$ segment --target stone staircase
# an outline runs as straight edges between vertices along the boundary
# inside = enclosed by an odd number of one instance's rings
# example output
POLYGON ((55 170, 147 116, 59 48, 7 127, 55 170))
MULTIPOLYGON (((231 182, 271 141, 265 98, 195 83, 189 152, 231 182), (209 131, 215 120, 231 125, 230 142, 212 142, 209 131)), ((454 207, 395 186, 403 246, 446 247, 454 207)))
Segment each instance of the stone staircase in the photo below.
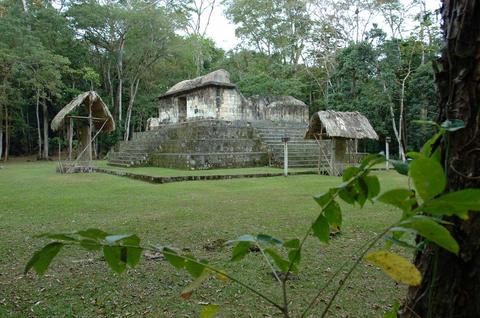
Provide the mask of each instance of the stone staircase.
POLYGON ((120 141, 116 146, 114 151, 109 153, 108 158, 108 164, 111 165, 127 167, 147 165, 150 154, 165 141, 165 135, 163 131, 159 130, 153 130, 155 131, 138 132, 134 132, 130 141, 120 141))
MULTIPOLYGON (((320 148, 316 140, 305 140, 304 135, 308 127, 307 125, 302 123, 288 122, 259 121, 251 123, 262 140, 266 145, 269 151, 270 159, 270 165, 279 167, 283 167, 284 163, 284 146, 282 139, 285 135, 289 137, 288 148, 288 167, 317 167, 319 163, 320 148)), ((322 160, 327 160, 328 156, 321 156, 322 160)))
POLYGON ((213 120, 203 120, 185 123, 172 124, 150 131, 134 133, 130 141, 123 141, 116 145, 116 151, 109 153, 108 164, 127 167, 147 165, 165 167, 189 169, 200 169, 234 167, 240 167, 263 166, 268 164, 268 153, 263 143, 255 133, 253 128, 245 122, 232 122, 213 120))

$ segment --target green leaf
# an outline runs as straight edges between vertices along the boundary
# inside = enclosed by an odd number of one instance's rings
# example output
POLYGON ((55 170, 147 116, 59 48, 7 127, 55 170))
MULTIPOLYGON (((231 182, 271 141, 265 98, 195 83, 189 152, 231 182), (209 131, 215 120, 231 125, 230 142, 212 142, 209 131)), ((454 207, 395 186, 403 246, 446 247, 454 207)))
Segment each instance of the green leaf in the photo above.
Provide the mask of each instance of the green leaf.
POLYGON ((312 225, 312 229, 315 235, 320 241, 324 243, 328 243, 329 239, 329 225, 328 221, 326 217, 322 215, 319 215, 318 217, 312 225))
POLYGON ((37 235, 34 237, 41 238, 48 238, 53 240, 57 240, 68 241, 76 242, 79 241, 75 238, 69 235, 65 234, 59 234, 46 233, 38 235, 37 235))
POLYGON ((169 263, 177 269, 181 269, 185 267, 185 258, 184 258, 180 256, 173 250, 169 248, 165 247, 164 247, 162 251, 165 258, 169 263))
POLYGON ((373 264, 381 269, 388 275, 395 280, 399 282, 414 286, 420 285, 421 281, 421 275, 417 268, 406 259, 403 257, 391 252, 385 251, 376 251, 378 252, 373 252, 366 255, 365 260, 373 264))
POLYGON ((402 228, 411 229, 415 230, 415 232, 432 242, 449 251, 453 253, 458 254, 459 246, 455 239, 451 235, 449 231, 443 226, 439 224, 430 217, 424 216, 414 216, 401 222, 397 227, 393 228, 393 230, 398 230, 402 228))
POLYGON ((77 232, 77 234, 83 237, 93 239, 105 239, 109 234, 101 230, 91 228, 93 229, 89 229, 77 232))
POLYGON ((368 176, 364 176, 363 179, 365 182, 368 188, 368 199, 371 199, 377 196, 380 192, 380 184, 377 176, 372 176, 366 175, 368 176))
POLYGON ((360 169, 363 169, 368 166, 373 166, 377 164, 385 162, 385 160, 386 160, 384 156, 380 154, 371 154, 369 155, 363 159, 360 165, 360 169))
POLYGON ((421 153, 427 157, 432 157, 432 155, 437 148, 438 150, 439 139, 443 137, 445 133, 445 129, 441 129, 441 130, 428 140, 426 141, 421 150, 421 153))
POLYGON ((345 181, 349 181, 350 179, 361 171, 362 170, 357 167, 356 167, 353 166, 348 168, 343 171, 342 180, 345 181))
POLYGON ((422 125, 428 125, 436 127, 436 128, 440 128, 440 125, 437 123, 433 121, 425 120, 413 120, 412 123, 414 123, 422 125))
POLYGON ((104 246, 103 249, 104 258, 111 269, 115 272, 119 274, 123 273, 126 267, 126 259, 125 255, 122 255, 122 247, 116 246, 104 246))
POLYGON ((396 300, 392 307, 392 309, 384 314, 383 318, 397 318, 398 316, 398 312, 400 308, 400 303, 397 301, 396 300))
POLYGON ((289 261, 295 264, 299 264, 301 260, 301 250, 299 249, 293 249, 288 252, 288 257, 289 261))
POLYGON ((449 132, 454 132, 461 129, 465 127, 465 124, 463 120, 455 119, 451 119, 453 120, 448 120, 444 121, 441 125, 442 128, 449 132))
POLYGON ((341 189, 343 190, 339 191, 339 197, 345 202, 349 204, 354 205, 355 203, 355 197, 346 189, 341 189))
POLYGON ((425 157, 422 153, 413 151, 409 151, 411 152, 407 152, 406 155, 408 158, 417 159, 424 157, 425 157))
POLYGON ((290 262, 282 258, 274 249, 268 248, 264 250, 265 253, 270 256, 275 264, 281 272, 287 272, 290 264, 290 262))
POLYGON ((332 201, 324 210, 324 214, 330 225, 336 227, 341 227, 342 221, 342 213, 339 205, 336 201, 332 201))
POLYGON ((409 167, 409 166, 408 162, 404 162, 399 160, 389 160, 392 164, 397 172, 403 175, 408 175, 409 167))
POLYGON ((272 245, 281 246, 283 245, 283 241, 279 239, 273 237, 269 235, 263 234, 258 234, 256 238, 256 241, 262 243, 270 244, 272 245))
POLYGON ((468 218, 468 211, 480 211, 480 189, 465 189, 455 192, 451 192, 429 201, 425 202, 420 209, 424 212, 434 215, 446 215, 448 216, 455 215, 464 220, 468 218))
POLYGON ((233 249, 231 261, 238 261, 244 258, 246 254, 247 254, 252 243, 248 241, 242 241, 244 242, 239 242, 233 249))
POLYGON ((439 194, 442 193, 445 188, 446 184, 446 178, 442 166, 436 161, 432 159, 424 158, 413 160, 410 164, 409 174, 412 179, 414 185, 420 197, 425 201, 427 201, 439 194))
POLYGON ((109 243, 114 243, 118 241, 122 240, 131 236, 133 235, 129 234, 121 234, 119 235, 109 235, 105 237, 105 240, 109 243))
POLYGON ((416 200, 412 198, 413 192, 407 189, 394 189, 386 192, 379 196, 377 200, 383 203, 395 206, 396 207, 407 213, 411 211, 413 206, 416 202, 416 200))
POLYGON ((368 195, 368 187, 366 183, 363 178, 359 178, 355 184, 354 184, 357 191, 357 193, 355 197, 355 200, 359 203, 360 207, 363 207, 367 199, 368 195))
POLYGON ((81 240, 80 241, 80 246, 87 250, 91 251, 96 250, 101 250, 102 245, 98 243, 98 241, 91 239, 83 239, 81 240))
POLYGON ((204 305, 200 313, 200 318, 211 318, 215 317, 216 313, 219 311, 220 307, 219 305, 210 304, 210 305, 204 305))
POLYGON ((332 198, 332 194, 329 190, 329 192, 319 194, 319 195, 314 196, 314 199, 317 203, 319 205, 322 207, 324 207, 332 198))
POLYGON ((284 242, 283 246, 287 248, 292 248, 296 249, 300 247, 300 240, 296 238, 295 239, 289 240, 285 242, 284 242))
POLYGON ((194 290, 198 289, 202 284, 204 281, 208 279, 210 275, 210 270, 206 270, 201 273, 201 275, 195 278, 181 293, 181 297, 184 299, 189 299, 191 296, 194 290))
POLYGON ((205 265, 195 260, 191 257, 192 259, 187 259, 185 263, 185 268, 190 275, 194 278, 198 278, 203 273, 205 269, 205 265))
POLYGON ((25 275, 32 267, 36 272, 41 275, 45 273, 53 259, 58 253, 64 245, 63 243, 59 242, 53 242, 46 245, 40 250, 34 253, 34 254, 27 264, 24 270, 25 275))
POLYGON ((230 240, 225 243, 226 245, 230 245, 239 242, 250 242, 254 243, 256 242, 256 238, 254 236, 250 235, 243 235, 234 240, 230 240))
POLYGON ((127 255, 126 261, 129 266, 132 267, 136 266, 140 260, 143 249, 140 246, 140 238, 136 235, 130 235, 120 240, 122 244, 127 245, 126 249, 127 255))

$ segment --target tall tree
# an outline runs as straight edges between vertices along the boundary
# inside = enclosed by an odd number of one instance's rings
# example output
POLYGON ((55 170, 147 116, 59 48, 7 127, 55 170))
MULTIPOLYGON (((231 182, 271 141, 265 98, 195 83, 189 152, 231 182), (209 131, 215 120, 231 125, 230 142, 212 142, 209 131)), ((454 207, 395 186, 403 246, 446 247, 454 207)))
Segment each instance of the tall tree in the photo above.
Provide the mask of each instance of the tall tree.
MULTIPOLYGON (((473 0, 444 0, 442 10, 445 45, 436 75, 439 95, 439 121, 459 119, 465 121, 466 127, 450 134, 447 149, 443 154, 448 181, 447 191, 469 188, 480 188, 480 89, 478 82, 480 75, 480 58, 478 53, 480 49, 480 27, 478 23, 480 16, 480 2, 473 0)), ((425 248, 416 255, 415 262, 424 275, 420 286, 410 288, 404 307, 403 317, 451 317, 462 318, 478 317, 480 312, 480 213, 471 213, 467 221, 452 217, 445 221, 451 222, 450 231, 460 245, 460 253, 455 255, 428 243, 425 248)))

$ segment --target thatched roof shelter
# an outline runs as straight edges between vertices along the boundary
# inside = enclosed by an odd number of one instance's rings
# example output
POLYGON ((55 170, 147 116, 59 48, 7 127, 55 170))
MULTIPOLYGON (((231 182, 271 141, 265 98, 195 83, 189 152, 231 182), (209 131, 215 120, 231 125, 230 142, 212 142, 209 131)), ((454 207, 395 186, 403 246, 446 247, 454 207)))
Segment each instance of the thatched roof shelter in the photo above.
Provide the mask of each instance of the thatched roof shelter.
POLYGON ((84 105, 87 115, 89 112, 89 105, 92 104, 92 114, 93 122, 96 128, 99 129, 103 126, 102 132, 110 132, 115 130, 115 122, 106 104, 102 100, 100 96, 94 91, 88 91, 79 95, 63 108, 60 111, 54 118, 51 123, 51 128, 55 131, 64 126, 66 118, 73 112, 78 109, 82 105, 84 105))
POLYGON ((232 84, 230 80, 230 74, 226 70, 220 69, 199 77, 193 79, 181 81, 173 86, 164 94, 158 97, 163 98, 177 95, 187 93, 194 90, 205 87, 210 86, 214 86, 232 88, 236 88, 236 85, 232 84))
POLYGON ((309 130, 307 131, 306 138, 313 139, 316 134, 328 138, 364 139, 373 139, 377 140, 378 136, 366 117, 358 112, 339 112, 330 110, 328 111, 320 111, 316 113, 311 117, 309 125, 309 130))

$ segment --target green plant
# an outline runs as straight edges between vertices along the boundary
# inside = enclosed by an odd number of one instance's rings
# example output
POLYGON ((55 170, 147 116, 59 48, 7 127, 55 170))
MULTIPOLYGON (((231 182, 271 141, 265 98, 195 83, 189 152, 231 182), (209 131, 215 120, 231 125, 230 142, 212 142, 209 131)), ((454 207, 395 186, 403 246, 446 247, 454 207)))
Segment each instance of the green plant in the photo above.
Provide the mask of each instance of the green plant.
MULTIPOLYGON (((358 264, 364 259, 379 267, 392 278, 400 282, 411 285, 418 285, 422 279, 419 271, 405 258, 395 253, 391 249, 393 245, 419 250, 423 245, 422 239, 416 243, 411 240, 411 234, 418 235, 455 254, 459 253, 459 246, 448 230, 449 223, 442 220, 443 216, 454 216, 465 219, 470 211, 480 210, 480 189, 469 189, 443 194, 447 180, 440 161, 442 149, 448 141, 448 132, 461 128, 461 122, 449 122, 437 127, 438 131, 425 145, 420 152, 408 153, 412 160, 408 166, 398 166, 403 173, 407 172, 411 179, 415 190, 404 188, 394 189, 380 194, 380 184, 376 175, 371 174, 373 166, 384 161, 381 155, 372 155, 366 158, 359 167, 350 167, 344 171, 342 183, 326 192, 313 197, 321 208, 321 212, 307 229, 302 237, 283 240, 265 234, 245 235, 226 243, 233 246, 231 261, 243 260, 253 248, 259 251, 272 271, 282 293, 282 300, 279 301, 242 281, 237 276, 196 257, 190 253, 184 254, 172 247, 166 246, 144 246, 137 235, 112 235, 101 230, 93 229, 72 233, 54 234, 43 234, 38 236, 54 240, 34 254, 25 268, 26 273, 33 268, 38 274, 43 274, 61 249, 74 245, 92 251, 101 251, 107 263, 112 270, 118 273, 124 272, 127 267, 133 267, 138 264, 142 251, 149 250, 161 253, 170 264, 179 270, 184 270, 192 276, 193 280, 180 295, 186 299, 190 298, 195 289, 199 288, 205 280, 213 276, 220 280, 230 280, 244 287, 276 308, 285 318, 297 314, 303 318, 317 305, 320 297, 333 282, 336 277, 342 276, 338 285, 322 310, 322 317, 326 316, 336 297, 358 264), (340 228, 342 224, 342 214, 339 201, 363 207, 367 201, 377 201, 394 206, 403 212, 401 218, 362 246, 354 256, 353 265, 346 261, 335 272, 318 290, 316 294, 312 295, 308 306, 301 313, 292 313, 289 308, 288 291, 289 277, 300 270, 302 249, 312 233, 321 243, 328 243, 331 230, 340 228), (386 240, 383 249, 368 253, 382 238, 386 240)), ((209 305, 202 309, 203 318, 214 315, 219 309, 219 305, 209 305)))

